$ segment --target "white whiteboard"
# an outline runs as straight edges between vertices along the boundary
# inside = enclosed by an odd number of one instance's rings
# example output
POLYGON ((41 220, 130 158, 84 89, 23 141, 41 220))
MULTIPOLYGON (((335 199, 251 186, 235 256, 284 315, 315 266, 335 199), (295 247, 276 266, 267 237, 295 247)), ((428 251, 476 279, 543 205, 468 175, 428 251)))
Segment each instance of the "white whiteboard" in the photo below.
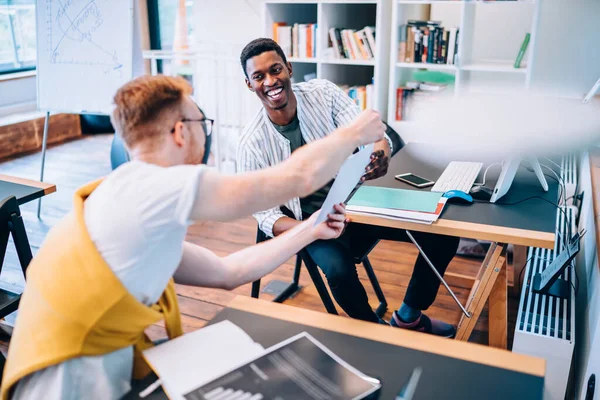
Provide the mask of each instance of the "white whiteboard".
MULTIPOLYGON (((134 5, 132 0, 38 0, 36 9, 37 17, 37 89, 38 109, 44 111, 74 113, 110 114, 114 95, 117 89, 133 77, 134 29, 134 5)), ((140 38, 135 39, 137 45, 140 38)))

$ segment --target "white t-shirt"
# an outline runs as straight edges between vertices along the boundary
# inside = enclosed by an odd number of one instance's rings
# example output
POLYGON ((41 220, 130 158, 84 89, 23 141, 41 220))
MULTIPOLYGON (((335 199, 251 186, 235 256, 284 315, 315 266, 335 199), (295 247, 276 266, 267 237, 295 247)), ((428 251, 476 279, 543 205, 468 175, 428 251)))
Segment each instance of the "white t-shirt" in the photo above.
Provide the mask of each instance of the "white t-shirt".
MULTIPOLYGON (((102 182, 84 203, 84 216, 87 229, 100 254, 131 294, 142 303, 149 305, 157 302, 177 268, 182 256, 182 250, 187 228, 191 224, 190 213, 198 191, 198 186, 203 166, 178 166, 166 168, 137 161, 133 161, 119 167, 102 182)), ((21 380, 16 387, 14 399, 59 399, 64 400, 88 398, 103 399, 118 399, 130 390, 133 364, 133 346, 101 356, 75 358, 37 372, 21 380)))

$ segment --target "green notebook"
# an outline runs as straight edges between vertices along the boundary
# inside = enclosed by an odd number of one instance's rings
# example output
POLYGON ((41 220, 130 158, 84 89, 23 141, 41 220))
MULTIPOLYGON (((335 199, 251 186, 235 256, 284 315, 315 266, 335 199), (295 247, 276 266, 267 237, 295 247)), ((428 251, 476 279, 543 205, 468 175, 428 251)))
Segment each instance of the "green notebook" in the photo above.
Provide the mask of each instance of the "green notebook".
POLYGON ((361 186, 348 203, 348 206, 357 206, 383 208, 432 213, 436 211, 439 201, 443 194, 435 192, 399 189, 377 187, 373 186, 361 186))

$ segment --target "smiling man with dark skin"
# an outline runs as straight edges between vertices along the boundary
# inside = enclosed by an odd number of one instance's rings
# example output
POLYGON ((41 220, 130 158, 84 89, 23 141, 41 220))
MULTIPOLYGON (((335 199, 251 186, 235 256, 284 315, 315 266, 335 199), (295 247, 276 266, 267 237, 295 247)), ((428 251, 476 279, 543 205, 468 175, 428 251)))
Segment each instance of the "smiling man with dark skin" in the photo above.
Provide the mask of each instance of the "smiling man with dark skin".
MULTIPOLYGON (((239 172, 263 169, 285 161, 295 151, 306 144, 322 139, 339 127, 347 125, 360 113, 358 106, 338 86, 326 80, 319 79, 292 84, 293 69, 279 45, 271 39, 260 38, 251 42, 243 49, 240 59, 248 88, 261 100, 263 107, 244 131, 239 144, 237 158, 239 172)), ((404 230, 355 224, 350 224, 339 239, 328 241, 317 241, 306 247, 309 254, 325 274, 332 293, 337 302, 350 317, 373 322, 387 323, 379 319, 369 304, 367 294, 359 279, 353 257, 362 255, 376 244, 379 239, 409 242, 404 230)), ((440 283, 423 257, 418 256, 402 306, 392 314, 391 326, 429 333, 445 337, 454 337, 454 326, 427 317, 422 311, 428 309, 435 299, 440 283)), ((326 185, 307 197, 294 199, 281 206, 253 214, 266 236, 275 237, 293 228, 319 210, 333 182, 326 185)), ((413 232, 414 237, 442 275, 456 252, 459 238, 413 232)), ((387 137, 375 143, 371 160, 362 179, 367 181, 386 175, 392 150, 392 141, 387 137)))

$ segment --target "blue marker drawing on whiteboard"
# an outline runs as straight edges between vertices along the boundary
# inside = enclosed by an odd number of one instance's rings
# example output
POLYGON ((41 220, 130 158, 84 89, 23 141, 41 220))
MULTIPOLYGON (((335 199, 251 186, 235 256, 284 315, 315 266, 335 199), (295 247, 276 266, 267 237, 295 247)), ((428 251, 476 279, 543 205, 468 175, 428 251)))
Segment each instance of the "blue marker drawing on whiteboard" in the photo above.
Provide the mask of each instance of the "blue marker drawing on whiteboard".
POLYGON ((46 0, 46 10, 49 26, 47 32, 47 40, 51 64, 71 64, 106 67, 105 74, 114 71, 121 73, 122 64, 116 50, 110 47, 115 44, 106 41, 98 33, 105 22, 101 11, 97 4, 99 0, 46 0))

